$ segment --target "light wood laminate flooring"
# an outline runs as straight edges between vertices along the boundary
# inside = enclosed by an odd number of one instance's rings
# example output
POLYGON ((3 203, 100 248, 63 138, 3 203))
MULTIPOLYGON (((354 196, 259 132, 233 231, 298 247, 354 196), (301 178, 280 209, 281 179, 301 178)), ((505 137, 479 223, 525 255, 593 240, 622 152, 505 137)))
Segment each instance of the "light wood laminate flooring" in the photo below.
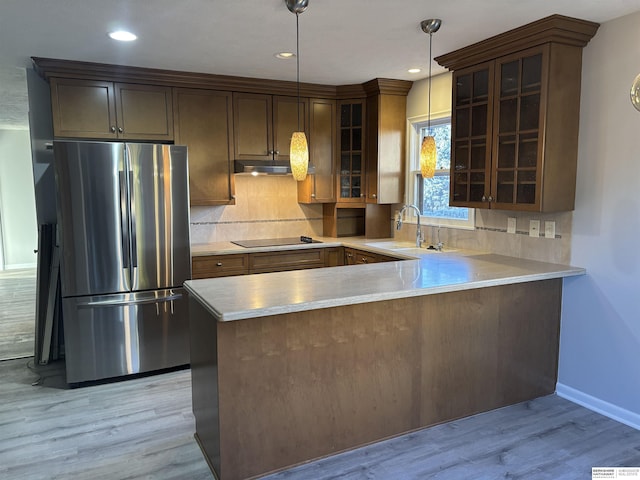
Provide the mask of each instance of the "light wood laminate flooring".
MULTIPOLYGON (((195 430, 191 407, 190 372, 183 370, 119 382, 69 390, 65 388, 63 365, 58 362, 37 369, 38 374, 28 368, 26 359, 0 361, 0 478, 4 480, 101 479, 213 479, 193 436, 195 430)), ((349 480, 444 479, 449 480, 478 479, 591 479, 591 466, 640 466, 640 432, 552 395, 539 399, 426 429, 314 462, 265 477, 269 480, 349 480)))
POLYGON ((0 360, 32 356, 34 352, 35 318, 36 300, 36 268, 0 271, 0 360))

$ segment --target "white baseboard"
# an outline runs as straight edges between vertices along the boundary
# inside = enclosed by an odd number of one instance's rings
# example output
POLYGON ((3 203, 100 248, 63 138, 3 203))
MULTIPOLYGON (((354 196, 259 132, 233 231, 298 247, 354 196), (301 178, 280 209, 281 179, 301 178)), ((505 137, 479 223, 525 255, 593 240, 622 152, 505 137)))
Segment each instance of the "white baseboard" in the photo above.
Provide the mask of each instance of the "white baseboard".
POLYGON ((556 394, 565 399, 608 417, 612 419, 636 429, 640 431, 640 414, 624 409, 608 402, 602 400, 563 384, 557 382, 556 389, 556 394))

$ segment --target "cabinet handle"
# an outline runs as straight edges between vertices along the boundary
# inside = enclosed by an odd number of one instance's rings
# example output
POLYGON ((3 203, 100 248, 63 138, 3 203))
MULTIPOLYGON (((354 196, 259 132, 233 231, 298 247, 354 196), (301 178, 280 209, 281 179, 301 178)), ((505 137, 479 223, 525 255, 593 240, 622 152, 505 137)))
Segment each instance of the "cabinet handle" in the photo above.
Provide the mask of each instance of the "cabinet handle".
POLYGON ((223 263, 221 262, 217 262, 216 265, 217 266, 219 267, 223 265, 223 263))
POLYGON ((364 263, 368 263, 368 262, 367 258, 363 257, 362 257, 361 261, 364 263))
POLYGON ((360 194, 360 196, 361 198, 365 196, 364 194, 360 194))
POLYGON ((487 200, 486 196, 484 194, 481 199, 482 202, 486 202, 487 200))
POLYGON ((489 196, 488 199, 489 202, 493 202, 494 200, 492 196, 489 196))
POLYGON ((118 127, 118 131, 119 133, 123 133, 123 129, 122 127, 118 127))
POLYGON ((372 198, 375 199, 377 198, 377 195, 376 194, 372 194, 372 198))
POLYGON ((347 253, 347 257, 350 258, 352 258, 353 254, 349 253, 347 253))
POLYGON ((116 132, 116 128, 115 126, 111 126, 110 130, 111 130, 112 133, 115 133, 116 132))
POLYGON ((275 153, 275 155, 279 155, 279 151, 277 150, 273 153, 275 153))
POLYGON ((316 197, 315 193, 312 193, 311 196, 311 198, 315 198, 316 197))

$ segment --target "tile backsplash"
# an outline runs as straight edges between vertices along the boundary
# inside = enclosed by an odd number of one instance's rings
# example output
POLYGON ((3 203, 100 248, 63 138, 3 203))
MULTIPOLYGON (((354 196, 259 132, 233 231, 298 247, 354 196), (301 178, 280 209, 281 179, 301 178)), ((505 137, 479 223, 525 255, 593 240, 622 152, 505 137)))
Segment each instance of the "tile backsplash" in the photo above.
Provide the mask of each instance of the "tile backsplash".
MULTIPOLYGON (((440 239, 446 247, 457 248, 465 248, 554 263, 569 264, 570 258, 572 212, 540 213, 530 213, 489 210, 476 210, 476 226, 474 230, 466 230, 432 226, 422 226, 426 245, 438 243, 438 230, 440 239), (540 237, 534 238, 529 236, 529 220, 540 220, 540 237), (544 238, 544 227, 545 221, 555 221, 555 238, 544 238), (515 217, 517 221, 515 234, 507 233, 507 221, 508 217, 515 217)), ((394 230, 394 238, 411 241, 415 240, 415 225, 405 224, 400 232, 394 230)))
POLYGON ((323 227, 322 222, 322 205, 305 205, 297 203, 297 183, 292 176, 263 176, 235 175, 236 204, 225 206, 203 206, 191 207, 191 243, 196 244, 236 240, 306 236, 321 236, 323 227))

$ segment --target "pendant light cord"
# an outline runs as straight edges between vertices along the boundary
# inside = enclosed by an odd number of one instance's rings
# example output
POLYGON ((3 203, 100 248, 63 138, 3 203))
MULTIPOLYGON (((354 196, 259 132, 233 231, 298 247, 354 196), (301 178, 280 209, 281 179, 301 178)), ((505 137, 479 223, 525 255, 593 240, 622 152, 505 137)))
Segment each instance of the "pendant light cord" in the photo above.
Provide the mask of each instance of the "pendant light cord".
POLYGON ((300 76, 299 71, 300 73, 299 60, 299 15, 300 14, 296 13, 296 54, 297 76, 297 115, 298 131, 300 131, 300 76))
POLYGON ((429 33, 429 74, 428 97, 428 135, 431 135, 430 112, 431 106, 431 85, 432 81, 431 74, 432 52, 432 33, 429 33))

